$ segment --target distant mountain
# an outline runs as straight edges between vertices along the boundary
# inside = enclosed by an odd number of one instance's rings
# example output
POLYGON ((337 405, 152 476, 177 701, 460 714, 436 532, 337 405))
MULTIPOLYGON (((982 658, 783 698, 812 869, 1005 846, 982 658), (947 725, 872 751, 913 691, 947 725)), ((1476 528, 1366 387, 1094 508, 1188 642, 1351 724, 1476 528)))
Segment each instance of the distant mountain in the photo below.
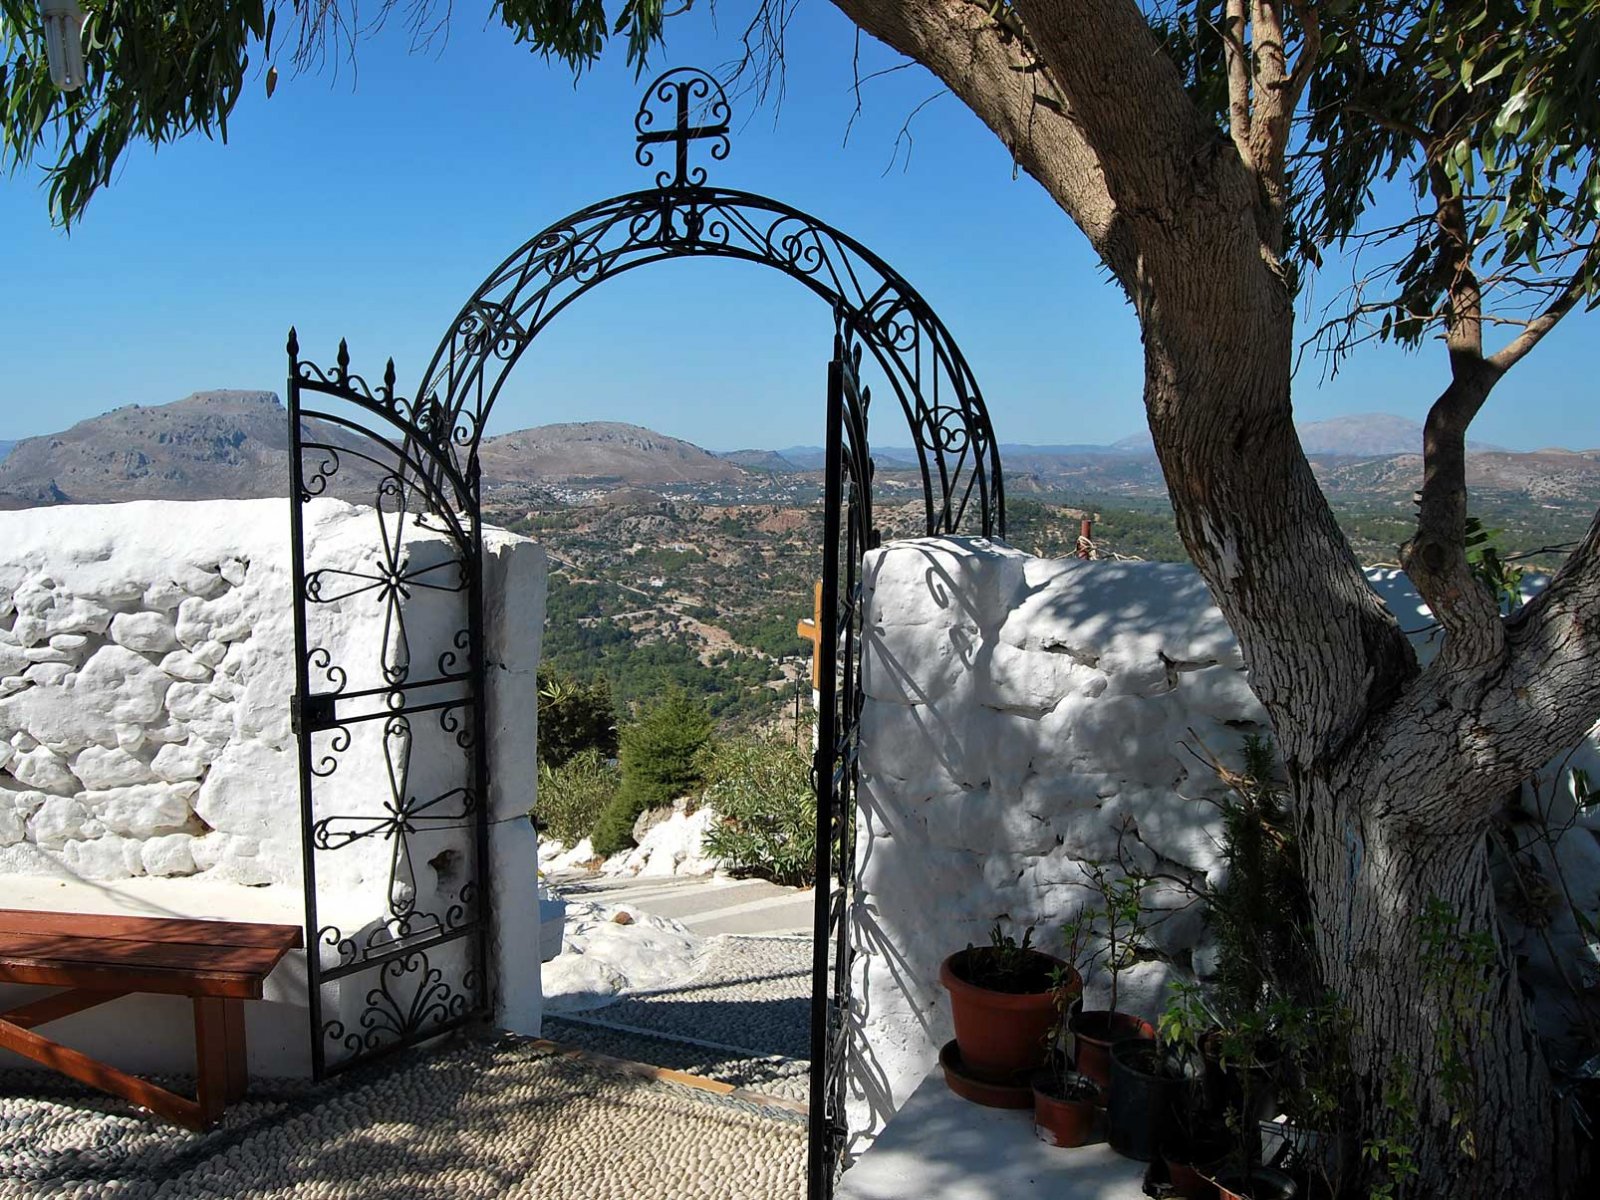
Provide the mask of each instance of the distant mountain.
POLYGON ((483 478, 489 482, 574 481, 615 482, 636 485, 671 483, 739 482, 749 477, 741 467, 688 442, 635 425, 609 422, 583 422, 545 425, 486 439, 479 450, 483 478))
POLYGON ((60 433, 18 441, 0 464, 0 493, 34 504, 103 502, 156 498, 256 497, 287 494, 287 418, 277 396, 270 392, 221 390, 195 393, 175 403, 151 407, 130 405, 79 423, 60 433))
POLYGON ((750 471, 761 473, 786 474, 800 472, 801 468, 778 452, 768 450, 747 449, 734 451, 718 452, 717 457, 750 471))
MULTIPOLYGON (((1326 455, 1364 457, 1420 453, 1423 442, 1423 426, 1418 422, 1392 414, 1368 413, 1343 416, 1321 421, 1296 423, 1303 449, 1309 455, 1326 455)), ((1111 449, 1123 453, 1153 453, 1153 441, 1146 429, 1113 443, 1111 449)), ((1472 453, 1492 453, 1504 449, 1487 443, 1469 442, 1466 447, 1472 453)))
POLYGON ((0 461, 3 461, 17 443, 14 441, 0 440, 0 461))
MULTIPOLYGON (((1420 423, 1391 414, 1369 413, 1338 417, 1322 421, 1299 424, 1297 428, 1306 453, 1352 456, 1372 456, 1420 453, 1423 445, 1423 428, 1420 423)), ((1497 452, 1503 448, 1484 443, 1468 442, 1467 449, 1474 453, 1497 452)))

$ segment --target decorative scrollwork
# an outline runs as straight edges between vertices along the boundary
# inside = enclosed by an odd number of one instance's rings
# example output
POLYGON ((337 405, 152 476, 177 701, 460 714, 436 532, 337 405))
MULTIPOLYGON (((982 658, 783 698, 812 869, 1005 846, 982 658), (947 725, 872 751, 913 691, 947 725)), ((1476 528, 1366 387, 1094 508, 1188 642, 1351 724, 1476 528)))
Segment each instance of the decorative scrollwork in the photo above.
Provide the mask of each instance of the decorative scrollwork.
POLYGON ((341 462, 338 452, 334 447, 314 444, 303 448, 321 452, 309 472, 302 469, 302 481, 300 491, 300 500, 306 501, 325 492, 331 479, 339 470, 341 462))
POLYGON ((729 126, 732 111, 723 88, 712 76, 696 68, 676 68, 657 78, 646 91, 635 118, 636 160, 641 167, 654 165, 654 147, 670 141, 674 145, 673 169, 656 172, 656 185, 661 188, 699 187, 705 183, 708 175, 703 165, 690 168, 688 160, 689 143, 708 139, 711 160, 724 161, 730 153, 729 126), (665 128, 666 118, 657 113, 655 105, 669 106, 673 127, 665 128))
POLYGON ((471 628, 464 628, 457 631, 452 640, 452 648, 441 652, 437 663, 439 675, 449 675, 459 670, 463 656, 470 656, 471 642, 471 628))
POLYGON ((332 735, 322 755, 309 764, 311 774, 320 778, 325 778, 334 774, 339 764, 338 756, 346 752, 351 745, 352 735, 350 729, 343 725, 337 725, 328 730, 332 735))
MULTIPOLYGON (((333 663, 332 654, 328 649, 318 646, 309 650, 305 657, 309 674, 315 672, 321 672, 327 686, 312 689, 321 694, 338 694, 344 690, 347 680, 345 671, 333 663)), ((317 599, 312 593, 311 577, 307 577, 305 592, 308 599, 317 599)))

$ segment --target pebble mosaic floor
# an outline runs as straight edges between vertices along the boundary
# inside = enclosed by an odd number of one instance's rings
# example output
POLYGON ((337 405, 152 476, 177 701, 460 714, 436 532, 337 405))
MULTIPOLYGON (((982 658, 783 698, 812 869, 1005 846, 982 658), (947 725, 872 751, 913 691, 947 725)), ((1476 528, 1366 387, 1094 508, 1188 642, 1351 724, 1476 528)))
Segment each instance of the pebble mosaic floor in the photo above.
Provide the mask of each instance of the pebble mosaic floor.
POLYGON ((469 1197, 560 1200, 796 1200, 804 1194, 805 1119, 787 1111, 632 1075, 525 1040, 481 1034, 364 1067, 320 1085, 271 1086, 229 1110, 223 1124, 205 1135, 186 1132, 53 1076, 20 1073, 0 1079, 0 1199, 62 1197, 128 1200, 401 1200, 469 1197))

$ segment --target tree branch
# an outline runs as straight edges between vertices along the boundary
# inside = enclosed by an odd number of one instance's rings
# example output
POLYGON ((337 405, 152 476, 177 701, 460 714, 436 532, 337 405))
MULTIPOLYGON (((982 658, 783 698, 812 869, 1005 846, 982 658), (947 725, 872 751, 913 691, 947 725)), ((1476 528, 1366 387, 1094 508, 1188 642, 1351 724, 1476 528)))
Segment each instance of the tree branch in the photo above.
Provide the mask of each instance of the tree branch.
POLYGON ((1583 271, 1574 273, 1565 289, 1554 299, 1538 317, 1527 323, 1522 333, 1487 360, 1503 374, 1529 353, 1576 305, 1588 293, 1582 282, 1583 271))
POLYGON ((1084 134, 1069 103, 1022 36, 990 17, 989 6, 976 0, 832 0, 843 13, 871 35, 927 67, 1000 138, 1021 168, 1040 182, 1104 255, 1113 239, 1113 209, 1097 153, 1084 134))
POLYGON ((1246 0, 1226 0, 1226 10, 1221 33, 1224 39, 1229 99, 1230 137, 1248 169, 1254 174, 1253 156, 1250 139, 1251 118, 1250 95, 1250 74, 1248 68, 1248 53, 1244 40, 1246 26, 1245 9, 1246 0))

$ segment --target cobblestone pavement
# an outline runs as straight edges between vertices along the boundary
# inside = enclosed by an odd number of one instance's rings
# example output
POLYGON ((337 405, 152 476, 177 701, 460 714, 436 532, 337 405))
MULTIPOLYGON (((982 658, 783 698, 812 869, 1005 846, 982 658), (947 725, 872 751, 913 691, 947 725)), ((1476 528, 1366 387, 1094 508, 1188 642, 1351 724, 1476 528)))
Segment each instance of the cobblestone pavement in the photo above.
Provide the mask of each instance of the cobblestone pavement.
POLYGON ((572 1200, 797 1200, 804 1192, 805 1122, 791 1112, 633 1075, 525 1040, 479 1034, 357 1069, 322 1085, 267 1086, 230 1110, 220 1127, 202 1135, 183 1131, 113 1100, 54 1077, 28 1073, 0 1075, 0 1198, 62 1197, 173 1200, 244 1198, 271 1200, 454 1200, 458 1197, 572 1200))
POLYGON ((613 1056, 682 1070, 767 1094, 802 1101, 808 1096, 811 938, 722 936, 708 940, 689 977, 662 988, 631 993, 618 1002, 579 1014, 550 1014, 545 1018, 545 1037, 613 1056))

